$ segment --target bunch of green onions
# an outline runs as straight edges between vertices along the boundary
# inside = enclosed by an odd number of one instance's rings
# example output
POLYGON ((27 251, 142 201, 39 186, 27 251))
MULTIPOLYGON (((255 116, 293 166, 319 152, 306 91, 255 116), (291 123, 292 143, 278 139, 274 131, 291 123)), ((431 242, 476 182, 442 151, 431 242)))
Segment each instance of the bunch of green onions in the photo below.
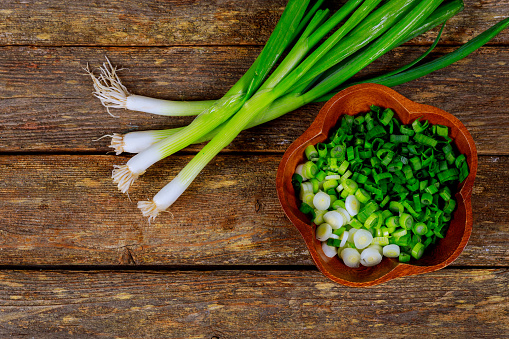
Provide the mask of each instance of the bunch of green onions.
MULTIPOLYGON (((348 85, 347 81, 365 67, 384 54, 407 41, 445 22, 464 8, 462 0, 349 0, 332 15, 328 9, 320 9, 324 0, 290 0, 265 46, 250 68, 221 99, 210 101, 180 102, 156 99, 130 94, 120 81, 115 68, 109 62, 104 64, 98 77, 90 73, 94 82, 95 94, 107 108, 122 108, 169 116, 197 116, 188 126, 159 131, 132 132, 125 135, 113 134, 112 146, 118 155, 123 152, 138 153, 124 165, 114 167, 112 176, 120 191, 126 193, 134 181, 155 163, 193 143, 208 142, 174 179, 149 201, 140 201, 137 206, 150 221, 174 203, 207 164, 243 130, 271 120, 311 102, 324 101, 348 85), (286 51, 286 57, 279 59, 286 51)), ((434 61, 415 66, 435 46, 437 41, 425 54, 407 66, 382 76, 364 81, 393 86, 412 80, 444 67, 466 56, 487 42, 509 25, 508 17, 457 50, 434 61)))

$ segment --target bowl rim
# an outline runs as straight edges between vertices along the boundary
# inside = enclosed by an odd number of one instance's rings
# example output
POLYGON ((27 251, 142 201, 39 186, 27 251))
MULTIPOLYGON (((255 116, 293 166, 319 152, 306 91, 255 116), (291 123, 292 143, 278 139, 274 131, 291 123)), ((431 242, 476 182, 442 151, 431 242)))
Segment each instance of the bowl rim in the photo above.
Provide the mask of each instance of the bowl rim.
POLYGON ((472 190, 477 170, 478 161, 477 152, 473 138, 461 121, 451 114, 436 107, 415 102, 407 98, 390 88, 382 85, 367 83, 352 86, 338 93, 328 101, 320 110, 313 122, 306 131, 289 146, 282 158, 277 171, 276 180, 276 186, 279 202, 285 213, 304 239, 307 247, 315 264, 323 274, 334 282, 353 287, 363 287, 377 285, 399 277, 426 273, 442 269, 454 261, 461 253, 465 247, 471 235, 473 223, 471 200, 472 190), (458 246, 446 259, 438 264, 430 266, 420 266, 404 263, 397 263, 395 267, 384 275, 374 280, 362 282, 354 282, 342 279, 334 275, 324 266, 316 249, 307 242, 304 233, 304 228, 309 228, 309 224, 305 223, 295 215, 288 205, 284 201, 284 175, 288 161, 302 144, 317 137, 324 133, 323 128, 324 123, 338 101, 345 100, 352 96, 366 91, 370 92, 375 91, 379 92, 383 95, 388 96, 407 110, 410 114, 423 112, 441 115, 457 127, 459 131, 466 139, 471 152, 469 167, 470 172, 459 192, 464 202, 466 213, 465 230, 458 246))

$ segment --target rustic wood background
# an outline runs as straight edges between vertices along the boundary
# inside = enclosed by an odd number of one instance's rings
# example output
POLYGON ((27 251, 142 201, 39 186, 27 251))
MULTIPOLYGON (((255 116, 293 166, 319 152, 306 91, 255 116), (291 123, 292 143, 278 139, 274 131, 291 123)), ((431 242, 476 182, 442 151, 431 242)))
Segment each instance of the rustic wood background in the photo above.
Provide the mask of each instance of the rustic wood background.
MULTIPOLYGON (((479 150, 479 169, 473 194, 474 226, 472 236, 462 255, 450 266, 434 273, 398 279, 376 287, 356 289, 333 284, 316 270, 297 230, 288 222, 279 205, 274 186, 276 169, 283 152, 310 124, 322 104, 312 104, 270 123, 242 133, 203 173, 171 209, 149 225, 136 208, 135 202, 154 195, 200 147, 194 145, 152 167, 133 187, 130 202, 110 181, 112 165, 124 163, 129 157, 108 154, 108 140, 92 141, 105 134, 188 124, 190 118, 167 118, 126 111, 115 111, 121 118, 112 118, 92 95, 92 84, 82 67, 99 67, 107 55, 113 63, 124 68, 119 75, 132 93, 171 99, 199 100, 219 98, 247 69, 269 36, 287 1, 283 0, 220 0, 38 1, 0 0, 0 337, 73 338, 241 338, 398 337, 509 338, 508 298, 509 232, 509 29, 501 33, 489 44, 458 63, 419 80, 394 88, 414 101, 437 106, 459 117, 473 136, 479 150)), ((465 0, 465 10, 448 23, 441 42, 430 58, 449 52, 509 14, 509 0, 465 0)), ((376 74, 410 61, 432 43, 436 29, 382 57, 364 72, 376 74)))

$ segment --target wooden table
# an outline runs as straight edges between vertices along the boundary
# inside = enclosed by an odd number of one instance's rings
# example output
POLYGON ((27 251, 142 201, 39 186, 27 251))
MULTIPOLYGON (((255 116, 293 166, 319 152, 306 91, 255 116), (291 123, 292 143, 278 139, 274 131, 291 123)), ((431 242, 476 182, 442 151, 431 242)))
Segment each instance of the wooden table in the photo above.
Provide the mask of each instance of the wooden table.
MULTIPOLYGON (((473 194, 474 229, 466 249, 452 265, 435 273, 398 279, 372 288, 349 288, 332 283, 316 269, 297 230, 288 221, 278 203, 274 183, 277 166, 285 149, 307 128, 322 105, 314 103, 267 124, 243 133, 205 169, 187 192, 171 208, 172 214, 163 214, 150 224, 140 214, 135 202, 153 196, 201 147, 193 146, 156 164, 132 188, 129 199, 117 191, 110 178, 112 165, 125 163, 130 156, 109 154, 108 140, 93 141, 99 137, 114 132, 180 126, 190 122, 191 118, 168 118, 127 111, 113 111, 120 118, 112 118, 92 95, 91 80, 82 69, 88 64, 96 69, 108 56, 113 63, 125 68, 120 74, 126 87, 134 93, 162 98, 194 100, 218 98, 245 72, 263 46, 286 4, 286 0, 206 1, 153 0, 107 1, 35 1, 1 0, 0 5, 0 241, 0 337, 76 338, 242 338, 399 337, 508 338, 509 190, 509 29, 501 33, 488 45, 458 63, 419 80, 394 88, 410 99, 442 108, 460 118, 474 137, 479 151, 479 170, 473 194)), ((509 14, 509 1, 467 0, 465 10, 450 22, 432 58, 449 52, 509 14)), ((367 73, 381 73, 411 60, 432 44, 436 30, 391 52, 370 66, 367 73)))

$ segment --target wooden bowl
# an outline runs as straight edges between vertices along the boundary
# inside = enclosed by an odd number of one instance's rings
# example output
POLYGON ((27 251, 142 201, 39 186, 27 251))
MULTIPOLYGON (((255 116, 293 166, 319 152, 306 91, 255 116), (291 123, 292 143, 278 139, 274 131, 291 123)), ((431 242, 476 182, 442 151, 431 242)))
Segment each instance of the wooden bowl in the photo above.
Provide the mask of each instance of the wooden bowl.
POLYGON ((325 276, 338 283, 349 286, 359 287, 376 285, 395 278, 435 271, 448 265, 458 257, 466 245, 470 236, 473 222, 471 202, 471 195, 477 168, 477 152, 473 139, 463 124, 451 114, 434 107, 413 102, 387 87, 375 84, 361 84, 346 89, 337 94, 325 104, 312 124, 285 152, 278 169, 276 181, 277 192, 282 207, 287 216, 300 232, 316 265, 325 276), (434 124, 449 126, 449 135, 453 140, 460 152, 466 155, 470 173, 466 180, 460 184, 456 195, 457 207, 445 238, 438 241, 435 246, 430 247, 420 260, 412 260, 408 263, 401 263, 396 259, 384 258, 380 264, 372 267, 348 268, 338 257, 328 258, 322 251, 321 242, 315 238, 316 225, 310 223, 310 219, 298 209, 299 204, 291 183, 291 179, 297 165, 305 161, 304 149, 309 145, 325 141, 343 114, 353 115, 369 111, 370 105, 391 108, 403 123, 407 124, 420 117, 434 124))

